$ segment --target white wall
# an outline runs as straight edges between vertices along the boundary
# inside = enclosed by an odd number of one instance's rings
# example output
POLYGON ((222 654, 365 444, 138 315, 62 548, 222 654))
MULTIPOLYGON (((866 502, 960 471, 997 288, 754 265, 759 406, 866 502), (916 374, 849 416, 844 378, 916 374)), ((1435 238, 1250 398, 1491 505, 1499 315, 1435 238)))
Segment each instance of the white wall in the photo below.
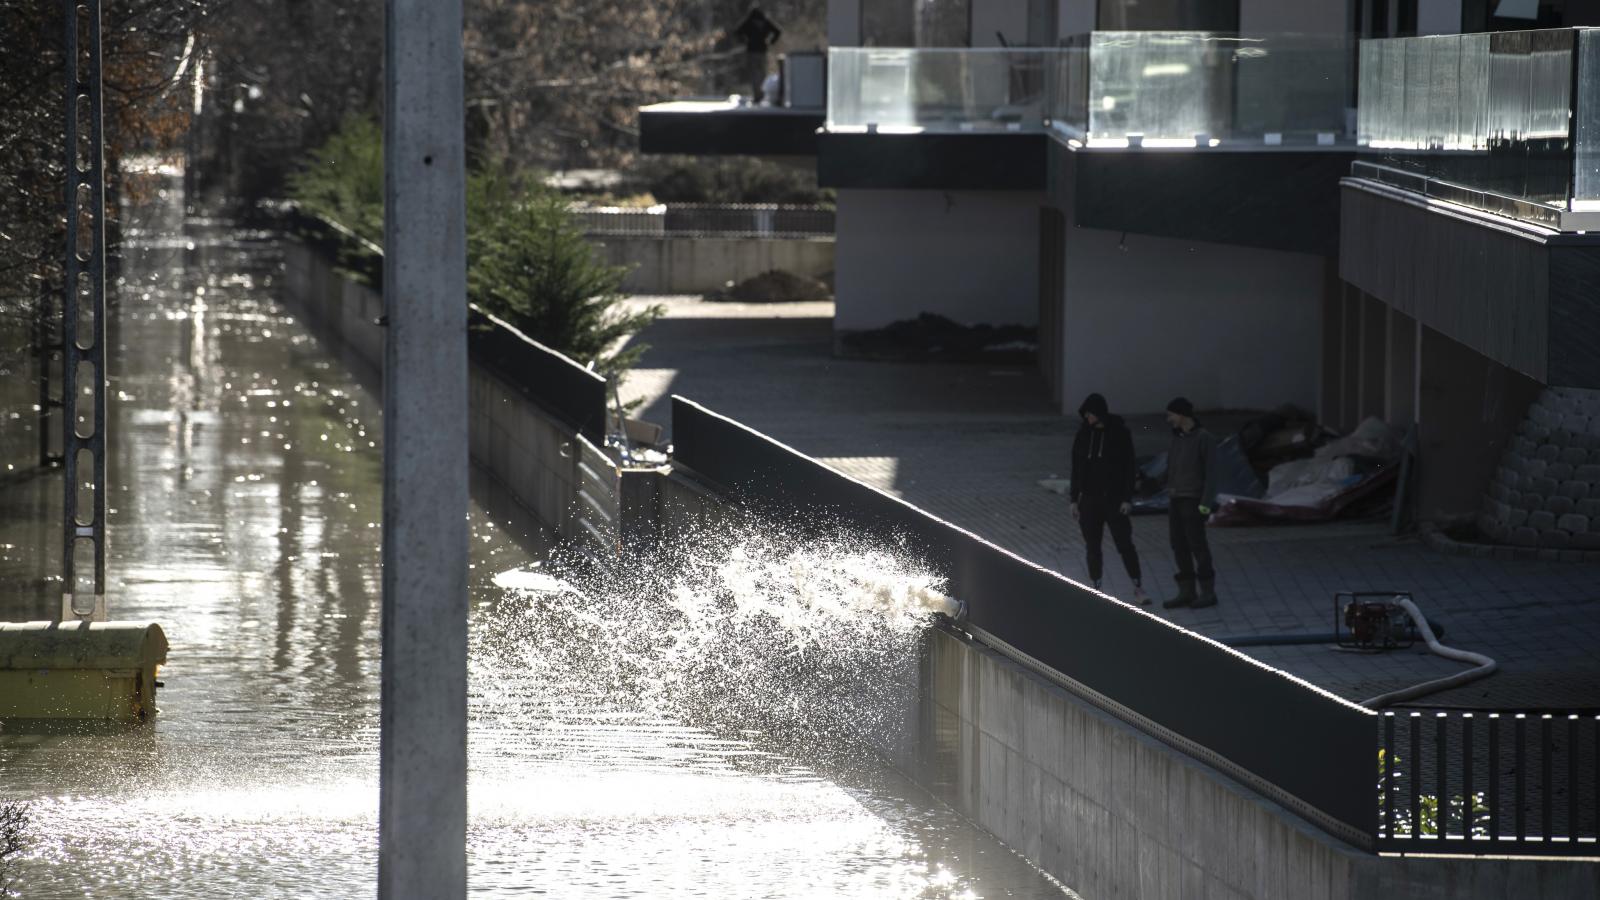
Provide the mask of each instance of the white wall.
POLYGON ((1032 192, 988 192, 877 190, 839 190, 837 198, 835 259, 836 331, 870 330, 929 311, 966 324, 1036 324, 1038 312, 1039 219, 1043 196, 1032 192))
POLYGON ((1286 32, 1329 34, 1343 34, 1350 29, 1350 13, 1348 0, 1240 0, 1240 33, 1255 34, 1286 32))
POLYGON ((1202 408, 1272 408, 1289 401, 1315 411, 1320 360, 1321 298, 1325 282, 1325 260, 1318 256, 1071 227, 1067 232, 1062 346, 1064 406, 1071 409, 1089 392, 1103 392, 1117 410, 1129 413, 1159 412, 1172 397, 1184 394, 1202 408))

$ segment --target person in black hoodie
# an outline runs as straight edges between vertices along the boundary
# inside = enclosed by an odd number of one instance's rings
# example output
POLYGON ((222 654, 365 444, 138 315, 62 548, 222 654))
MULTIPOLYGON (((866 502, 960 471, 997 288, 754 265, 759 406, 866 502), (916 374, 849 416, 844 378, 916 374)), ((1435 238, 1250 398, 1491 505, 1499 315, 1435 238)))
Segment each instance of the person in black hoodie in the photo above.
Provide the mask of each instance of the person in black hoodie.
POLYGON ((1102 536, 1105 528, 1109 527, 1114 543, 1135 588, 1134 599, 1140 606, 1151 602, 1142 589, 1140 562, 1133 542, 1129 516, 1136 469, 1131 433, 1121 417, 1110 414, 1105 397, 1092 392, 1078 409, 1084 425, 1077 433, 1073 444, 1070 494, 1072 514, 1079 521, 1085 541, 1089 574, 1095 588, 1100 588, 1103 571, 1102 536))

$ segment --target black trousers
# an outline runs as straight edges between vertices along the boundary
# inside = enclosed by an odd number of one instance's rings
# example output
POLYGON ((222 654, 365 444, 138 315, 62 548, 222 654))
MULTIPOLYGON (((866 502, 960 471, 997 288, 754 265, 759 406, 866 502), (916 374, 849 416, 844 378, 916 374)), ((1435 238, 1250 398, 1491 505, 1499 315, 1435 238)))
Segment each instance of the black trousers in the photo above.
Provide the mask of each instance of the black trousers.
POLYGON ((1181 583, 1193 581, 1197 576, 1203 583, 1215 579, 1211 553, 1208 545, 1205 524, 1207 516, 1199 511, 1199 498, 1175 497, 1170 500, 1169 515, 1170 540, 1177 567, 1176 579, 1181 583))
POLYGON ((1132 538, 1130 518, 1120 512, 1120 502, 1084 495, 1079 500, 1079 520, 1086 545, 1088 570, 1091 580, 1098 582, 1102 578, 1103 568, 1102 539, 1104 529, 1109 526, 1114 544, 1130 577, 1136 581, 1141 578, 1140 562, 1132 538))

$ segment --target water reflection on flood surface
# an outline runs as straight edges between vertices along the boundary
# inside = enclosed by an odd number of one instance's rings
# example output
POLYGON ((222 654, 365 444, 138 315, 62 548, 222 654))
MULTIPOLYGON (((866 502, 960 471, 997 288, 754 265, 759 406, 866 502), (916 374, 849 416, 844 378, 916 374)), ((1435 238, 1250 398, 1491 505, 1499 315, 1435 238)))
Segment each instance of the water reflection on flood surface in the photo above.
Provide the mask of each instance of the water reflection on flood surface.
MULTIPOLYGON (((167 194, 130 213, 128 256, 113 318, 110 557, 112 618, 160 622, 172 643, 158 721, 144 728, 77 733, 7 723, 0 731, 4 795, 32 801, 34 844, 18 887, 31 898, 356 897, 374 892, 376 860, 381 403, 274 299, 284 277, 274 239, 219 220, 185 219, 171 180, 167 194)), ((1060 886, 861 751, 821 716, 799 715, 858 666, 897 683, 914 663, 915 610, 895 608, 854 621, 834 607, 860 573, 795 557, 795 548, 746 548, 736 536, 701 546, 694 572, 653 586, 651 595, 596 589, 565 595, 540 592, 504 573, 533 569, 545 555, 542 534, 514 511, 473 504, 473 642, 469 866, 474 897, 1044 897, 1064 895, 1060 886), (798 589, 771 587, 784 573, 832 571, 798 589)), ((58 475, 0 484, 0 610, 9 618, 36 617, 59 589, 37 519, 59 514, 58 475)), ((838 708, 871 718, 872 691, 838 708)))

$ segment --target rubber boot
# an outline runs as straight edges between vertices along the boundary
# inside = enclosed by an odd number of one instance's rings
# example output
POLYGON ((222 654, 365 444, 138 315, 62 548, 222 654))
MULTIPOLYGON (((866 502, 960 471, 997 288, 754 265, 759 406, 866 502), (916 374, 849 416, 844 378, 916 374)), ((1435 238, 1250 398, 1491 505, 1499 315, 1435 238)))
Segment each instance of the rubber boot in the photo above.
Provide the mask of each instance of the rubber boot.
POLYGON ((1208 578, 1199 580, 1199 596, 1192 604, 1193 608, 1204 608, 1215 606, 1218 601, 1214 588, 1214 578, 1208 578))
POLYGON ((1170 609, 1194 605, 1196 600, 1195 586, 1193 580, 1184 580, 1179 582, 1179 592, 1177 596, 1162 603, 1163 608, 1170 609))

